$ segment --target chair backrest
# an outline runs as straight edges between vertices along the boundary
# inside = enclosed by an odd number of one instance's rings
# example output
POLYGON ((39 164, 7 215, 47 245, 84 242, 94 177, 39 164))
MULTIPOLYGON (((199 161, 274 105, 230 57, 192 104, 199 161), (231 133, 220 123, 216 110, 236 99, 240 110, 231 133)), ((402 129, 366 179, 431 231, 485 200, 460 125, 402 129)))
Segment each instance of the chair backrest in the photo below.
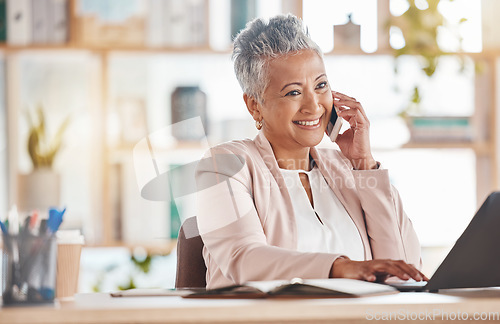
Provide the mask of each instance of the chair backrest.
POLYGON ((190 217, 184 221, 180 229, 177 241, 177 268, 175 284, 176 288, 206 288, 206 271, 207 269, 202 255, 202 251, 204 244, 199 234, 196 217, 190 217))

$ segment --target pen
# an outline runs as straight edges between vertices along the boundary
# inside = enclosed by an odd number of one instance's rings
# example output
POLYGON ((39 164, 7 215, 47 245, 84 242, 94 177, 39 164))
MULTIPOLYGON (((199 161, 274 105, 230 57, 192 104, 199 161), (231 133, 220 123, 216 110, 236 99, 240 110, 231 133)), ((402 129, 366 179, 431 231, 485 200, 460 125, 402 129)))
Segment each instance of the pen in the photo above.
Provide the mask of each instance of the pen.
POLYGON ((29 225, 30 229, 34 229, 37 223, 39 214, 37 209, 32 212, 32 216, 29 225))
POLYGON ((7 235, 8 233, 7 227, 6 227, 4 223, 0 221, 0 227, 3 234, 7 235))
POLYGON ((26 233, 30 232, 29 231, 29 225, 31 220, 31 216, 29 214, 25 219, 22 227, 21 228, 21 234, 26 233))
POLYGON ((45 234, 47 230, 47 221, 46 219, 42 219, 40 222, 39 233, 40 236, 45 234))
POLYGON ((11 208, 8 214, 9 228, 9 234, 13 235, 17 235, 19 232, 19 217, 17 209, 17 206, 14 204, 11 208))
POLYGON ((49 217, 47 223, 48 228, 53 234, 57 231, 63 220, 63 217, 66 210, 66 208, 65 208, 61 211, 58 210, 52 207, 49 211, 49 217))
MULTIPOLYGON (((16 238, 19 232, 19 216, 17 210, 17 206, 14 204, 9 211, 7 221, 9 222, 8 233, 12 239, 11 242, 12 256, 14 271, 14 273, 20 273, 20 253, 19 246, 20 242, 16 238)), ((14 280, 15 285, 20 283, 14 279, 14 280)))

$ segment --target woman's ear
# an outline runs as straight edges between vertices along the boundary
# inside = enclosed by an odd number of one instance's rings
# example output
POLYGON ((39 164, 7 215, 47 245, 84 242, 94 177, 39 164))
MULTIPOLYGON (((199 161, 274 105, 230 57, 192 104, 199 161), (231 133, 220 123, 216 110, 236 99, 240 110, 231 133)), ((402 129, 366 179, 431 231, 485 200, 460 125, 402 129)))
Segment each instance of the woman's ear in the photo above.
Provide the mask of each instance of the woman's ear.
POLYGON ((261 106, 258 102, 253 96, 249 96, 248 94, 244 93, 243 96, 245 103, 249 112, 252 116, 255 121, 262 121, 261 106))

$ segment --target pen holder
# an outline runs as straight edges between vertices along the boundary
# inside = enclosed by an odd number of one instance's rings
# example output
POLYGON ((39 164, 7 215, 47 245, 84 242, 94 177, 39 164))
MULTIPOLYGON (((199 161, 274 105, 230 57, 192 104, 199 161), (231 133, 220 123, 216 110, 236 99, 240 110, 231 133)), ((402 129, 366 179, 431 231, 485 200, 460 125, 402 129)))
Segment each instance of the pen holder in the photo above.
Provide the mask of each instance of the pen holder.
POLYGON ((2 278, 2 296, 4 305, 51 303, 54 301, 56 280, 57 264, 57 242, 54 235, 36 236, 30 234, 26 235, 3 235, 2 278))

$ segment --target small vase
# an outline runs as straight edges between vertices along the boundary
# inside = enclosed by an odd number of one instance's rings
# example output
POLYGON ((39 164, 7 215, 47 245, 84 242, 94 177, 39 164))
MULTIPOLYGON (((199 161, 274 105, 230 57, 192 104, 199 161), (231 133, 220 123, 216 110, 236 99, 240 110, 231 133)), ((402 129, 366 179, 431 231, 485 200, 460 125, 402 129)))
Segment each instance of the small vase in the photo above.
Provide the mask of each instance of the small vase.
POLYGON ((18 194, 17 201, 19 210, 27 212, 36 209, 42 211, 46 211, 51 207, 55 207, 59 206, 60 198, 60 174, 49 168, 37 168, 28 174, 18 174, 18 194))
POLYGON ((197 86, 184 86, 180 87, 177 87, 173 93, 171 99, 172 132, 172 134, 178 141, 199 141, 207 137, 208 132, 207 128, 208 124, 207 107, 207 98, 205 93, 197 86), (204 127, 193 128, 193 124, 189 123, 183 123, 184 120, 199 117, 204 127))

